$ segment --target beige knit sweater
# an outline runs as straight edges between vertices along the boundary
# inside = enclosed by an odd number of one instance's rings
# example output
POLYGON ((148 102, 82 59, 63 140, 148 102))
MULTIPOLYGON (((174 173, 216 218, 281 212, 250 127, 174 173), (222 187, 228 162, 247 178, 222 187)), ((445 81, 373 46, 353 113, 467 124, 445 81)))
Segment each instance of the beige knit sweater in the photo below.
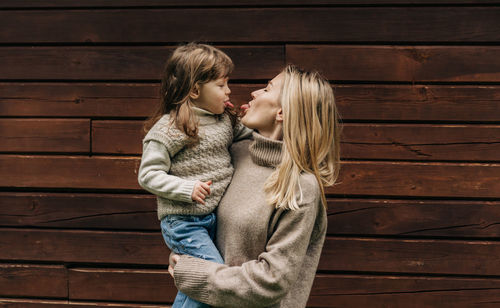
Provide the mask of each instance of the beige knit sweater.
POLYGON ((217 210, 218 223, 217 228, 216 244, 224 259, 226 264, 222 265, 185 255, 181 257, 174 270, 175 282, 180 291, 195 299, 214 306, 227 307, 305 307, 315 275, 325 237, 327 224, 326 212, 321 203, 320 189, 314 175, 303 174, 300 183, 303 193, 303 199, 298 210, 293 211, 273 208, 266 203, 262 185, 280 160, 282 143, 254 133, 254 142, 246 140, 233 145, 232 149, 235 171, 233 178, 217 210))
POLYGON ((203 109, 192 107, 199 121, 199 142, 193 146, 188 145, 189 141, 187 136, 170 123, 170 117, 167 113, 153 126, 143 140, 143 152, 138 174, 138 181, 141 187, 157 196, 158 216, 160 220, 167 215, 171 214, 192 215, 204 215, 214 211, 231 179, 233 171, 229 149, 232 142, 251 136, 252 131, 239 123, 233 128, 230 118, 227 114, 217 115, 203 109), (197 181, 205 182, 212 179, 211 192, 205 200, 205 205, 194 202, 191 197, 194 186, 197 181))

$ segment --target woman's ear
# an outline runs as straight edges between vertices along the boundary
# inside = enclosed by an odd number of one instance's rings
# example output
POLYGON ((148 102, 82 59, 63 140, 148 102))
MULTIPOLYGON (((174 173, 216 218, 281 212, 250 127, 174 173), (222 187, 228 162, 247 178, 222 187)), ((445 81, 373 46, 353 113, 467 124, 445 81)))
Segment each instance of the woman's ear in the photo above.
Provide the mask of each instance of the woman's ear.
POLYGON ((280 122, 279 123, 283 122, 283 117, 282 108, 280 108, 276 114, 276 119, 275 117, 276 122, 280 122))
POLYGON ((195 84, 189 95, 190 98, 194 100, 198 99, 200 95, 200 88, 199 84, 195 84))

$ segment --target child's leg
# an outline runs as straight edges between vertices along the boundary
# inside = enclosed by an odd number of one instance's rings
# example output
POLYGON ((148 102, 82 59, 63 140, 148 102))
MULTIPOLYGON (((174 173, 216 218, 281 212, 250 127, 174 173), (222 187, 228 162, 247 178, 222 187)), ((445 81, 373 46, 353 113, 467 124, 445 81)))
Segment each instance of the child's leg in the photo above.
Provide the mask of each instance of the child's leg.
MULTIPOLYGON (((188 254, 200 258, 223 264, 223 260, 213 241, 213 235, 215 231, 216 222, 215 213, 203 216, 194 216, 170 215, 164 218, 161 223, 162 234, 167 245, 173 251, 179 254, 188 254)), ((209 306, 194 300, 186 296, 179 291, 174 302, 173 308, 184 307, 209 307, 209 306)))

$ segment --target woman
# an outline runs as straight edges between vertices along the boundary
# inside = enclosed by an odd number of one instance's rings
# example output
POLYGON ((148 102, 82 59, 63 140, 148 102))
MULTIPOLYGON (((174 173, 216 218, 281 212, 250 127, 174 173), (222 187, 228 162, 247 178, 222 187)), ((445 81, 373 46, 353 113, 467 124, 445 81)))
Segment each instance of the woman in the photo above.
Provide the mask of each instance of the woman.
POLYGON ((216 243, 225 261, 225 265, 219 264, 185 255, 181 256, 172 254, 169 269, 179 290, 193 298, 213 306, 232 307, 305 307, 318 264, 326 232, 327 223, 324 187, 333 185, 339 173, 339 127, 333 92, 328 82, 314 72, 305 72, 289 65, 263 89, 251 93, 253 100, 242 108, 246 110, 241 122, 254 130, 254 139, 233 144, 232 151, 235 171, 231 182, 217 210, 218 221, 216 243))

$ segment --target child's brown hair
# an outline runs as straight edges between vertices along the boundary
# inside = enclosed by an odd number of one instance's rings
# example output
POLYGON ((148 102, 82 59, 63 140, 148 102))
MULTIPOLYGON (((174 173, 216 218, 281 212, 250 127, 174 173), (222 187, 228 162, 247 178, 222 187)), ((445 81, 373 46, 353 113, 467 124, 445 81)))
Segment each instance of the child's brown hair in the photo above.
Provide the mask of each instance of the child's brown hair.
POLYGON ((222 51, 210 45, 195 43, 189 43, 176 48, 165 64, 161 82, 159 103, 153 115, 145 122, 144 131, 147 133, 156 122, 165 114, 170 114, 171 118, 171 123, 177 128, 188 136, 192 141, 196 141, 198 137, 198 123, 192 109, 193 104, 190 99, 189 95, 196 85, 200 86, 206 83, 222 77, 227 77, 232 71, 234 67, 233 63, 230 57, 222 51))

